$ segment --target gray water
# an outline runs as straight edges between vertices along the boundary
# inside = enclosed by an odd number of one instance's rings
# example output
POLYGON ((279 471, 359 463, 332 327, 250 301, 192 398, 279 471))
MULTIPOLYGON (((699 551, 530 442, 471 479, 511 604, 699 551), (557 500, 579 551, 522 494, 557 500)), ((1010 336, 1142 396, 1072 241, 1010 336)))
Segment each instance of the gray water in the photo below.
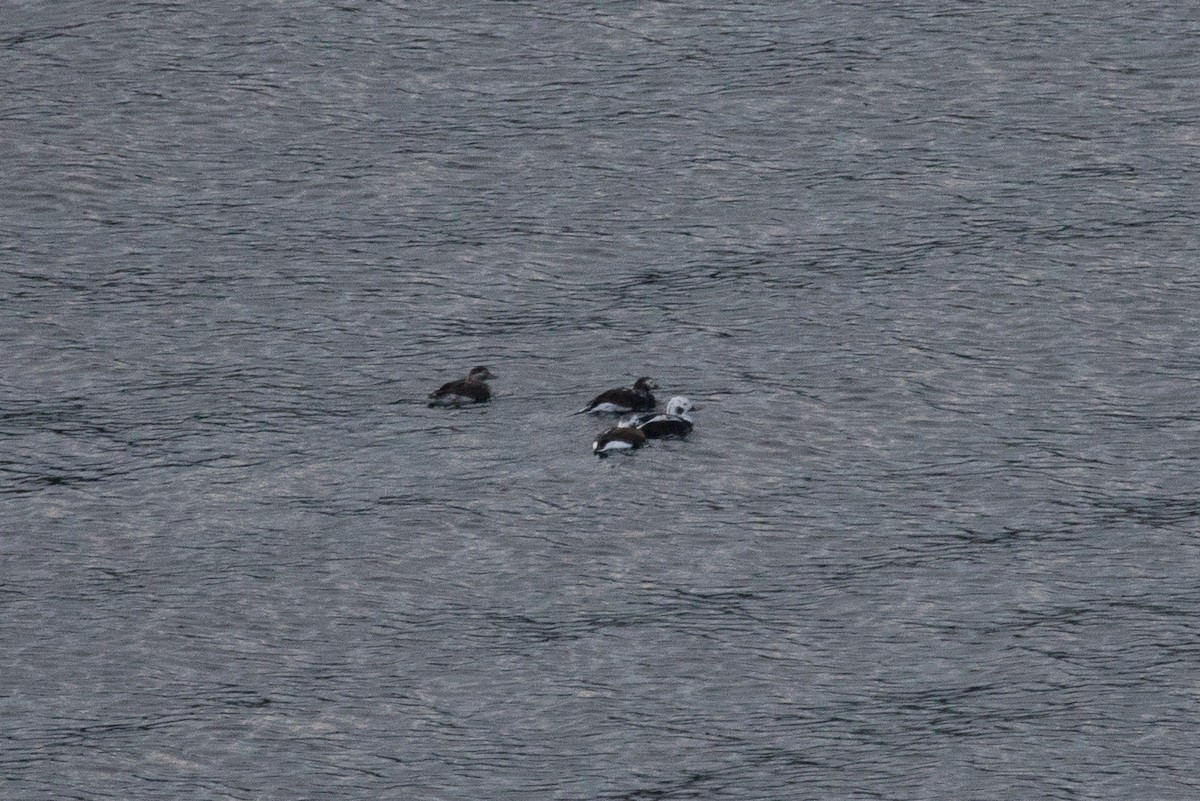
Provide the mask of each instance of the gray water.
POLYGON ((0 5, 0 524, 0 799, 98 799, 1194 799, 1200 796, 1200 385, 1199 10, 1187 3, 628 3, 8 2, 0 5), (589 442, 608 422, 569 414, 598 392, 642 375, 702 405, 692 437, 599 461, 589 442), (482 362, 500 375, 491 405, 458 411, 426 408, 425 393, 482 362))

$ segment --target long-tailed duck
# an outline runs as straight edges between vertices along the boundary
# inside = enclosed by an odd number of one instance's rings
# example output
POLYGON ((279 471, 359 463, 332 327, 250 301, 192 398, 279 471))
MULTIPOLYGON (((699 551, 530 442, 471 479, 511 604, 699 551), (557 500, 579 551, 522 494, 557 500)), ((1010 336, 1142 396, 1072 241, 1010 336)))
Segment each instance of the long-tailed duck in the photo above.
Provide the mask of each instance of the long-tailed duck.
POLYGON ((700 408, 693 405, 687 397, 677 396, 671 398, 667 404, 665 412, 651 412, 629 416, 620 422, 620 426, 635 428, 643 433, 647 438, 680 437, 686 436, 693 428, 693 422, 688 412, 700 408))
POLYGON ((429 406, 444 406, 457 407, 467 404, 487 402, 491 396, 490 389, 484 380, 496 378, 485 365, 472 368, 465 379, 448 382, 429 395, 429 406))
POLYGON ((609 429, 600 434, 593 443, 593 452, 602 458, 612 452, 635 449, 643 446, 646 442, 646 437, 639 429, 618 426, 609 429))
POLYGON ((650 390, 659 388, 650 377, 641 377, 634 383, 633 388, 617 388, 608 390, 595 397, 588 405, 574 413, 576 414, 591 413, 622 413, 634 411, 648 411, 654 409, 656 402, 650 390))

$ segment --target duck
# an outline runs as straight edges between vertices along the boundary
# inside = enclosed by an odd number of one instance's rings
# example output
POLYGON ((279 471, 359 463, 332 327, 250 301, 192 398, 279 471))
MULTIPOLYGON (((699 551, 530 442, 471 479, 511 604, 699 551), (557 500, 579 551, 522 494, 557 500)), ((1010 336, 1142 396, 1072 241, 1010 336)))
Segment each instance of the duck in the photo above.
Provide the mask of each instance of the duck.
POLYGON ((632 450, 642 447, 647 441, 646 435, 636 428, 616 426, 601 433, 593 443, 593 452, 603 458, 612 452, 632 450))
POLYGON ((685 437, 693 429, 693 421, 688 413, 701 407, 694 406, 688 398, 681 396, 675 396, 668 401, 665 412, 651 412, 632 415, 622 420, 618 425, 638 429, 648 438, 685 437))
POLYGON ((459 407, 463 405, 482 403, 489 401, 491 396, 490 388, 484 381, 497 377, 485 366, 477 366, 472 368, 464 379, 448 382, 437 389, 428 396, 429 406, 459 407))
POLYGON ((659 387, 650 377, 640 377, 631 388, 618 388, 610 389, 598 395, 586 406, 573 414, 594 413, 619 413, 649 411, 655 409, 656 401, 650 391, 659 387))

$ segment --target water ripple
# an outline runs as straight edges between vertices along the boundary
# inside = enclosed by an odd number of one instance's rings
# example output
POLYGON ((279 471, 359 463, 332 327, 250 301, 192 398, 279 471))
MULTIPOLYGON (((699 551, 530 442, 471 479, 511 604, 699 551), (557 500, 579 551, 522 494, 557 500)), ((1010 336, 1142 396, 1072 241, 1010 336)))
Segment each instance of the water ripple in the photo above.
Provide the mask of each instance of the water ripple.
POLYGON ((1195 798, 1196 715, 1197 313, 1193 12, 1176 4, 1105 8, 1074 1, 965 10, 930 2, 889 9, 825 3, 804 13, 780 4, 484 4, 382 3, 6 7, 0 269, 0 492, 5 500, 3 652, 6 798, 119 797, 324 798, 1004 798, 1195 798), (693 436, 598 461, 589 442, 610 421, 570 414, 598 391, 646 376, 700 404, 693 436), (427 392, 481 362, 498 372, 492 404, 458 411, 425 407, 427 392))

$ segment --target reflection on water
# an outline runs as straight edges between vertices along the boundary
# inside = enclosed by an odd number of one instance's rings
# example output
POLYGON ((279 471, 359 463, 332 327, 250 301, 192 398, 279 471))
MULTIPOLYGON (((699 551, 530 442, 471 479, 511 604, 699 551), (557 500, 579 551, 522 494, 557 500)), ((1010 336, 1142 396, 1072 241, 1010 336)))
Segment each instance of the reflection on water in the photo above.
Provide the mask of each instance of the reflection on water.
POLYGON ((94 797, 349 798, 1045 798, 1186 798, 1194 795, 1195 641, 1200 278, 1196 277, 1189 24, 1182 9, 906 9, 648 6, 601 10, 545 4, 461 9, 405 6, 8 9, 2 75, 11 105, 3 166, 0 440, 5 509, 3 650, 6 798, 94 797), (643 376, 702 405, 692 436, 599 461, 589 443, 611 421, 569 414, 601 390, 643 376), (495 368, 494 400, 483 408, 427 409, 427 392, 479 362, 495 368))

